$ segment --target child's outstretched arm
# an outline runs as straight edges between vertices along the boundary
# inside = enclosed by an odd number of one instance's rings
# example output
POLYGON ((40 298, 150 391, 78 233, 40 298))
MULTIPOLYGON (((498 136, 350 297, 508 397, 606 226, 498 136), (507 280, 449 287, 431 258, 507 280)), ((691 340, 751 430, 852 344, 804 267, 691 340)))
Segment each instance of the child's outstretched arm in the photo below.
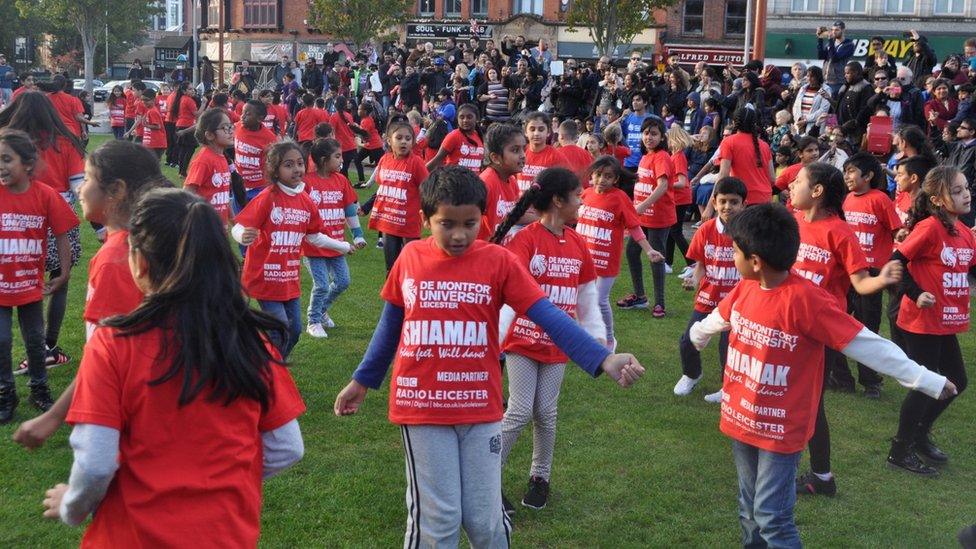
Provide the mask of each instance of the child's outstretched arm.
POLYGON ((247 246, 254 242, 260 231, 256 228, 246 228, 240 224, 235 224, 231 230, 231 235, 237 243, 247 246))
POLYGON ((304 444, 298 421, 294 419, 284 425, 272 430, 261 433, 263 452, 263 478, 266 479, 277 474, 298 462, 304 456, 304 444))
POLYGON ((659 252, 653 249, 647 240, 646 236, 641 228, 638 226, 629 229, 628 232, 631 237, 632 241, 638 245, 651 262, 657 263, 665 260, 664 256, 659 252))
POLYGON ((732 327, 727 319, 723 318, 718 308, 715 308, 707 317, 693 324, 689 330, 689 337, 692 343, 699 351, 707 346, 712 336, 728 330, 732 327))
POLYGON ((316 247, 330 249, 345 254, 352 253, 355 249, 351 244, 345 241, 334 239, 322 233, 312 233, 306 235, 305 240, 316 247))
POLYGON ((117 429, 93 424, 76 424, 69 439, 74 452, 74 458, 68 484, 59 484, 47 491, 43 504, 45 505, 44 517, 54 519, 59 519, 66 524, 75 526, 83 522, 88 515, 95 510, 103 498, 118 468, 118 460, 120 433, 117 429))
POLYGON ((49 410, 36 417, 21 424, 12 437, 15 442, 28 449, 37 449, 58 430, 65 421, 73 396, 77 380, 73 380, 49 410))
POLYGON ((349 383, 337 396, 334 406, 334 413, 339 416, 355 414, 364 399, 368 388, 378 389, 384 379, 398 347, 404 318, 404 308, 386 302, 370 343, 362 360, 353 375, 353 379, 349 383))
POLYGON ((364 234, 358 217, 358 210, 359 208, 357 203, 353 203, 348 205, 343 209, 346 217, 346 224, 350 229, 353 235, 355 248, 360 249, 366 246, 366 242, 364 238, 364 234))
POLYGON ((892 376, 903 386, 916 390, 936 399, 944 399, 957 394, 956 386, 945 377, 930 370, 910 359, 900 347, 863 327, 852 341, 840 351, 845 355, 879 372, 892 376))
POLYGON ((857 292, 862 295, 868 295, 879 292, 886 287, 897 283, 901 281, 904 269, 902 263, 897 260, 891 260, 883 266, 880 272, 877 276, 870 276, 866 268, 849 275, 852 285, 857 292))

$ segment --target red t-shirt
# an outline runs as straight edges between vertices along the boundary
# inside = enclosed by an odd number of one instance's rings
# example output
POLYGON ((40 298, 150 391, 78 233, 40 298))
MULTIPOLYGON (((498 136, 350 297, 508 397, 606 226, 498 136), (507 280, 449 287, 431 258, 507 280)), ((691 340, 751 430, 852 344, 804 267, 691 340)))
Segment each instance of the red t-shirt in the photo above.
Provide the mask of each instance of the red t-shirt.
POLYGON ((126 119, 131 119, 135 118, 136 112, 136 106, 140 103, 137 92, 131 88, 127 88, 124 90, 125 104, 125 109, 124 113, 126 119))
POLYGON ((904 225, 909 221, 909 215, 913 205, 913 200, 912 193, 905 191, 898 191, 895 198, 894 205, 899 218, 904 225))
POLYGON ((688 162, 685 154, 683 150, 679 150, 671 155, 672 162, 675 172, 675 183, 678 175, 684 175, 686 180, 683 188, 673 190, 673 195, 676 206, 690 205, 693 201, 690 180, 688 176, 688 162))
POLYGON ((630 156, 631 152, 630 148, 626 146, 622 145, 617 145, 611 148, 609 145, 604 147, 600 152, 604 155, 613 156, 622 163, 626 158, 630 156))
POLYGON ((876 268, 883 266, 890 258, 893 248, 893 232, 902 227, 902 223, 890 198, 880 190, 872 189, 862 195, 848 194, 843 205, 846 221, 854 231, 859 243, 867 258, 869 265, 876 268))
POLYGON ((637 170, 638 180, 634 188, 634 197, 633 202, 635 206, 641 203, 651 195, 657 187, 660 178, 665 177, 669 188, 657 201, 643 212, 639 217, 642 226, 649 228, 662 228, 669 227, 675 224, 677 220, 672 190, 675 179, 674 167, 669 154, 663 150, 659 150, 644 155, 641 159, 637 170))
POLYGON ((515 205, 521 195, 515 175, 510 176, 507 181, 503 181, 493 167, 487 167, 479 176, 485 185, 487 192, 486 204, 481 231, 478 238, 484 240, 488 240, 515 205))
POLYGON ((799 173, 805 166, 801 163, 795 163, 783 169, 777 177, 774 183, 775 188, 781 191, 785 191, 788 190, 789 186, 797 177, 799 173))
MULTIPOLYGON (((174 111, 171 109, 162 109, 161 107, 160 111, 165 117, 166 121, 171 123, 175 123, 174 115, 174 111)), ((169 94, 165 99, 163 103, 167 105, 174 105, 176 100, 176 91, 169 94)), ((162 95, 157 95, 157 104, 159 103, 159 99, 162 95)))
POLYGON ((501 306, 506 303, 518 313, 523 313, 545 296, 536 282, 511 252, 499 246, 476 240, 461 256, 451 256, 439 248, 432 238, 408 243, 393 266, 380 295, 392 305, 404 308, 404 320, 390 384, 389 417, 391 422, 401 424, 459 425, 500 421, 503 415, 501 381, 502 373, 499 367, 498 317, 501 306))
POLYGON ((482 169, 485 153, 482 139, 475 130, 465 134, 459 128, 449 132, 442 142, 441 149, 448 153, 443 165, 459 165, 468 168, 478 174, 482 169))
POLYGON ((722 139, 719 148, 719 160, 731 160, 731 176, 740 178, 745 184, 747 189, 746 205, 769 202, 771 198, 771 181, 769 180, 768 169, 772 160, 772 153, 770 147, 765 141, 758 139, 758 145, 763 166, 757 166, 755 148, 752 135, 744 133, 737 133, 722 139))
POLYGON ((367 116, 360 121, 361 128, 367 132, 368 136, 364 144, 364 148, 369 150, 382 149, 383 147, 383 142, 378 131, 376 124, 372 116, 367 116))
POLYGON ((289 195, 274 185, 265 189, 252 199, 235 218, 236 223, 246 228, 255 228, 259 230, 257 238, 248 248, 242 272, 242 283, 249 296, 255 299, 274 301, 287 301, 301 296, 300 279, 301 251, 306 235, 323 232, 325 228, 317 210, 308 194, 301 192, 294 196, 289 195))
POLYGON ((81 102, 78 98, 60 91, 58 92, 47 94, 57 112, 67 128, 75 135, 80 137, 82 131, 80 122, 76 119, 76 115, 85 113, 81 102))
MULTIPOLYGON (((39 148, 38 154, 39 158, 32 180, 45 184, 60 193, 70 191, 69 180, 75 176, 83 175, 85 170, 85 161, 78 149, 66 137, 58 136, 53 147, 39 148)), ((46 139, 42 139, 42 144, 46 143, 46 139)))
POLYGON ((755 280, 742 280, 718 306, 718 310, 731 324, 726 365, 724 369, 720 424, 721 431, 733 439, 771 452, 790 453, 801 451, 812 436, 822 389, 824 346, 843 350, 864 327, 844 311, 828 293, 795 274, 791 275, 776 288, 765 289, 755 280))
POLYGON ((725 228, 717 217, 702 224, 693 236, 686 255, 703 266, 704 270, 696 295, 694 307, 696 311, 706 314, 710 313, 731 291, 739 282, 740 274, 735 266, 732 239, 725 232, 725 228))
MULTIPOLYGON (((334 172, 328 177, 323 178, 313 171, 305 176, 305 190, 308 194, 314 206, 318 211, 324 227, 323 234, 337 240, 345 240, 346 207, 357 202, 358 197, 347 178, 339 172, 334 172)), ((308 257, 336 257, 344 255, 340 252, 315 246, 306 242, 303 247, 303 254, 308 257)))
MULTIPOLYGON (((540 223, 536 222, 527 226, 506 243, 506 247, 517 256, 521 264, 527 266, 530 273, 552 303, 572 317, 576 316, 579 286, 593 281, 597 277, 585 240, 570 227, 564 228, 562 236, 556 236, 540 223)), ((568 357, 558 349, 547 333, 523 314, 518 314, 513 321, 504 346, 505 351, 519 354, 540 362, 548 364, 568 362, 568 357)))
POLYGON ((348 152, 357 148, 354 134, 348 125, 354 121, 351 114, 346 113, 342 116, 337 112, 331 114, 329 121, 334 130, 334 137, 339 142, 342 152, 348 152))
POLYGON ((858 242, 857 238, 850 226, 836 215, 810 222, 806 221, 802 212, 797 212, 795 216, 799 226, 800 244, 796 260, 792 269, 795 273, 810 280, 816 285, 823 288, 836 298, 840 307, 846 310, 847 294, 851 285, 850 276, 859 271, 868 269, 870 265, 858 242))
POLYGON ((296 137, 299 142, 315 140, 315 129, 318 124, 329 121, 329 115, 326 111, 319 109, 306 107, 301 110, 295 115, 296 137))
POLYGON ((87 294, 83 317, 86 323, 86 333, 89 340, 99 321, 112 316, 131 313, 141 302, 144 296, 133 280, 128 261, 129 252, 128 231, 123 230, 110 233, 103 244, 89 262, 87 294))
POLYGON ((169 106, 172 104, 171 99, 172 95, 165 97, 160 94, 156 96, 155 103, 160 113, 166 121, 171 121, 168 116, 169 112, 169 106))
POLYGON ((413 154, 401 159, 388 152, 381 159, 376 168, 377 193, 369 222, 369 228, 396 236, 408 238, 419 238, 421 231, 420 206, 420 186, 429 175, 423 160, 413 154))
POLYGON ((563 155, 567 162, 569 168, 577 175, 584 189, 590 186, 589 178, 587 176, 587 172, 594 159, 591 153, 585 149, 574 144, 559 147, 559 152, 563 155))
POLYGON ((100 327, 86 345, 76 380, 76 388, 67 419, 70 424, 93 424, 120 430, 119 467, 82 541, 82 547, 131 547, 220 546, 255 547, 259 538, 262 489, 263 453, 261 434, 279 428, 301 415, 306 408, 287 369, 274 363, 267 374, 270 406, 263 412, 259 402, 242 397, 226 405, 223 399, 210 399, 206 390, 186 406, 177 405, 183 382, 181 375, 155 386, 149 383, 164 374, 172 362, 159 360, 164 349, 180 349, 170 334, 157 329, 127 337, 118 336, 115 329, 100 327))
POLYGON ((111 127, 115 128, 120 127, 124 127, 125 123, 125 100, 109 101, 109 115, 111 127))
POLYGON ((163 117, 155 106, 146 111, 143 126, 143 145, 148 148, 153 149, 163 149, 167 148, 167 138, 165 129, 163 125, 163 117), (150 128, 144 124, 156 126, 155 129, 150 128))
POLYGON ((972 267, 976 239, 967 227, 957 221, 955 225, 957 235, 951 235, 937 218, 929 217, 918 223, 898 249, 909 260, 908 271, 921 289, 935 295, 935 305, 921 310, 907 295, 902 298, 896 324, 906 331, 918 334, 954 334, 968 331, 970 324, 970 290, 966 272, 972 267))
MULTIPOLYGON (((135 111, 136 119, 138 120, 146 114, 147 110, 144 104, 140 101, 136 106, 135 111)), ((137 121, 134 126, 135 128, 134 132, 136 136, 140 138, 140 141, 144 136, 144 127, 142 123, 137 121)))
POLYGON ((267 113, 262 123, 264 127, 279 135, 284 135, 285 131, 287 128, 287 114, 282 117, 282 112, 278 105, 270 104, 266 104, 266 111, 267 113))
POLYGON ((197 105, 193 98, 185 95, 180 100, 180 105, 179 114, 175 121, 176 128, 183 129, 195 125, 196 121, 196 115, 197 105))
POLYGON ((547 144, 540 152, 533 152, 530 146, 526 146, 525 155, 526 153, 525 163, 521 172, 516 176, 520 191, 523 192, 529 188, 538 174, 545 169, 556 166, 565 167, 569 168, 569 163, 559 150, 547 144))
POLYGON ((619 273, 621 255, 624 239, 624 231, 641 226, 639 217, 631 200, 622 190, 615 188, 601 194, 592 187, 584 190, 581 196, 581 205, 578 211, 578 221, 575 229, 585 240, 594 264, 597 275, 601 277, 614 277, 619 273))
POLYGON ((47 231, 49 227, 56 237, 79 225, 79 219, 64 199, 49 186, 32 183, 26 191, 18 194, 12 193, 6 185, 0 185, 0 306, 7 307, 24 305, 42 300, 47 244, 47 231))
POLYGON ((190 162, 184 184, 184 188, 190 190, 211 204, 220 216, 223 221, 227 221, 230 214, 230 188, 231 176, 228 163, 223 154, 213 151, 210 147, 204 146, 196 156, 190 162))
POLYGON ((275 134, 263 126, 256 131, 252 131, 239 124, 235 130, 235 165, 238 173, 243 179, 245 186, 248 190, 265 186, 264 165, 266 148, 277 141, 275 134))

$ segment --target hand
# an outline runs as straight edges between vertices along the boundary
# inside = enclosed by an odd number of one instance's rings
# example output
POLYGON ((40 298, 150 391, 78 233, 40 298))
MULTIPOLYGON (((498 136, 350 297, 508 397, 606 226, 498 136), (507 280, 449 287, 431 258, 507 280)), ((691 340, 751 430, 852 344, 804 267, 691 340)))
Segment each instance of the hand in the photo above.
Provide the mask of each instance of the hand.
POLYGON ((947 379, 938 400, 945 400, 958 394, 958 391, 956 387, 951 381, 947 379))
POLYGON ((59 483, 52 488, 46 491, 46 496, 43 502, 45 509, 43 517, 56 520, 60 519, 60 506, 63 498, 69 487, 67 484, 59 483))
POLYGON ((38 448, 57 431, 61 424, 61 420, 53 419, 48 413, 44 413, 37 417, 22 423, 15 432, 12 437, 13 441, 27 449, 32 450, 38 448))
POLYGON ((355 414, 364 400, 367 393, 367 388, 353 379, 337 396, 334 405, 334 413, 338 416, 342 416, 355 414))
POLYGON ((935 297, 932 293, 924 292, 917 297, 916 303, 917 307, 921 309, 929 308, 935 306, 935 297))
POLYGON ((68 283, 70 276, 70 270, 63 270, 62 275, 51 279, 46 283, 44 284, 43 295, 51 295, 68 283))
POLYGON ((884 281, 886 286, 898 283, 902 279, 903 273, 903 267, 900 261, 893 260, 886 263, 882 268, 878 276, 884 281))
POLYGON ((601 365, 602 369, 623 388, 627 388, 631 385, 644 374, 645 370, 632 354, 624 353, 608 355, 601 365))
POLYGON ((646 254, 652 263, 658 263, 664 261, 664 256, 659 252, 651 248, 646 254))
POLYGON ((241 243, 246 246, 249 245, 255 241, 259 234, 259 230, 255 228, 245 228, 242 237, 241 243))
POLYGON ((357 248, 354 244, 346 242, 348 246, 348 250, 346 251, 346 255, 353 255, 357 249, 357 248))
POLYGON ((903 242, 907 237, 910 232, 906 229, 902 228, 897 231, 894 237, 894 241, 897 243, 903 242))
POLYGON ((696 285, 693 277, 688 277, 683 279, 682 280, 682 288, 687 291, 695 290, 696 285))
POLYGON ((366 247, 367 243, 365 239, 361 237, 356 237, 354 240, 354 247, 357 249, 362 249, 366 247))
POLYGON ((929 112, 927 117, 928 121, 933 122, 938 119, 938 113, 933 110, 929 112))

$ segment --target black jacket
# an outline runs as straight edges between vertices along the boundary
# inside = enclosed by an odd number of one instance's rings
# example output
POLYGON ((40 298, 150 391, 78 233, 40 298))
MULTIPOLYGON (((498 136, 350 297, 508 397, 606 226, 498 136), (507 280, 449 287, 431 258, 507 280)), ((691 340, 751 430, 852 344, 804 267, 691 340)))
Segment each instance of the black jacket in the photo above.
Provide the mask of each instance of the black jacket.
POLYGON ((858 143, 866 128, 867 123, 872 113, 868 111, 867 106, 868 100, 874 95, 874 91, 868 83, 863 79, 854 84, 844 84, 838 93, 839 98, 835 107, 838 121, 846 135, 850 137, 852 142, 858 143))
POLYGON ((323 90, 324 78, 321 70, 317 66, 313 68, 306 68, 303 73, 302 86, 310 93, 314 95, 321 95, 323 90))

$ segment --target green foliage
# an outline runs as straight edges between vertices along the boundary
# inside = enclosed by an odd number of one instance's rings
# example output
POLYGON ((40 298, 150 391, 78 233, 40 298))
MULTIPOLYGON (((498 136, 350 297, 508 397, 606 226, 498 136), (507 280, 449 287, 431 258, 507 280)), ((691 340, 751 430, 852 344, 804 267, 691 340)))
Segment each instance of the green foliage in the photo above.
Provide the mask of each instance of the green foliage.
POLYGON ((386 0, 378 3, 373 0, 310 0, 309 13, 309 26, 333 37, 351 42, 358 48, 374 40, 383 40, 383 36, 391 33, 394 26, 406 21, 416 5, 415 0, 386 0))
POLYGON ((602 55, 611 55, 616 46, 630 44, 635 36, 644 30, 654 25, 653 14, 654 10, 671 6, 677 3, 677 0, 574 0, 566 18, 570 29, 578 27, 587 29, 590 37, 602 55))
MULTIPOLYGON (((36 17, 30 16, 24 16, 19 13, 16 4, 16 0, 0 0, 0 14, 4 14, 0 19, 0 51, 6 55, 9 64, 16 65, 15 50, 15 40, 20 37, 30 38, 36 44, 41 35, 42 25, 36 17)), ((17 65, 18 72, 23 71, 29 67, 17 65)), ((36 50, 33 57, 36 61, 36 50)))

